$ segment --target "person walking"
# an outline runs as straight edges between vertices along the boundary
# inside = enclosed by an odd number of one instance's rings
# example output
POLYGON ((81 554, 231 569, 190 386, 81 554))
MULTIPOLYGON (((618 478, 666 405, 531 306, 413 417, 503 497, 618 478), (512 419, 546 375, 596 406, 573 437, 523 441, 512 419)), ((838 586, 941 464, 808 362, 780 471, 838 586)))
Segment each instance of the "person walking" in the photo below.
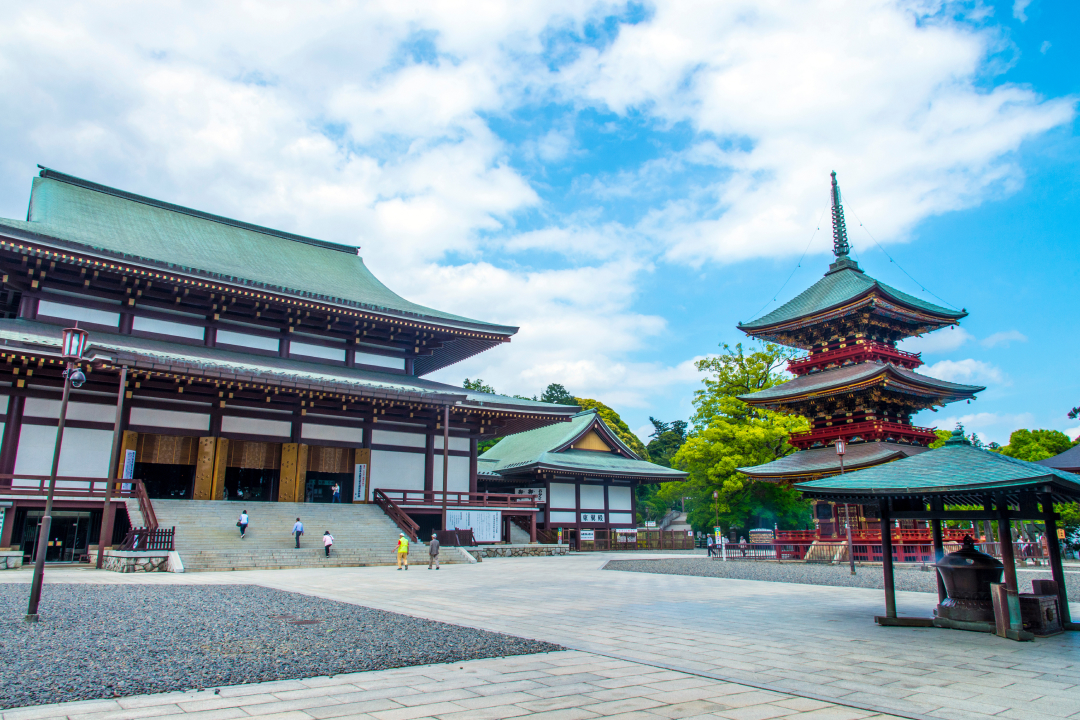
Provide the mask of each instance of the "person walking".
POLYGON ((245 508, 238 517, 237 525, 240 529, 240 535, 241 539, 245 539, 246 535, 246 529, 249 523, 249 517, 245 508))
POLYGON ((707 556, 711 558, 714 554, 714 544, 715 540, 712 534, 707 536, 706 544, 707 546, 707 556))
POLYGON ((297 517, 294 525, 292 531, 295 537, 295 546, 298 550, 300 547, 300 538, 304 533, 304 527, 299 517, 297 517))
POLYGON ((336 481, 332 487, 332 503, 341 503, 340 486, 336 481))
POLYGON ((329 532, 325 530, 323 538, 325 554, 325 558, 329 558, 331 548, 334 540, 333 536, 329 532))
POLYGON ((399 539, 397 545, 397 570, 401 571, 403 567, 407 572, 408 566, 408 561, 409 541, 404 533, 399 533, 399 539))
POLYGON ((437 533, 433 531, 429 545, 429 571, 434 563, 435 570, 439 570, 439 560, 438 556, 440 547, 440 544, 437 537, 437 533))

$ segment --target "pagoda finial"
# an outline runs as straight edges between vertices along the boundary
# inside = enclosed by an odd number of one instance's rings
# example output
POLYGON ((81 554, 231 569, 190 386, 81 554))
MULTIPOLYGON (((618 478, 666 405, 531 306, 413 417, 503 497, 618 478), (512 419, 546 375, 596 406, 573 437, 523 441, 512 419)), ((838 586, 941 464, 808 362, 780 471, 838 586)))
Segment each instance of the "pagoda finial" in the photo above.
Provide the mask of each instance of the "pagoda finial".
POLYGON ((840 193, 835 170, 831 173, 832 183, 832 215, 834 242, 834 255, 839 259, 846 259, 850 250, 840 193))

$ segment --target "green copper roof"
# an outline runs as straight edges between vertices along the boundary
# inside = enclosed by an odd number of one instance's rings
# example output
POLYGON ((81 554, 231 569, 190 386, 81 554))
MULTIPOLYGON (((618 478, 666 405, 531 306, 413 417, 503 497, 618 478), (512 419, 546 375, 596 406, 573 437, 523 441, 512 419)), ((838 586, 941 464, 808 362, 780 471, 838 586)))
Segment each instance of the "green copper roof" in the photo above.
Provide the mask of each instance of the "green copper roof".
POLYGON ((686 473, 641 460, 620 441, 593 409, 574 414, 569 423, 551 425, 508 436, 478 458, 479 468, 486 474, 506 474, 523 471, 537 467, 577 474, 600 474, 634 476, 644 479, 669 481, 685 479, 686 473), (596 425, 602 426, 601 431, 627 454, 566 448, 596 425))
MULTIPOLYGON (((834 447, 826 447, 799 451, 769 463, 757 466, 736 468, 741 472, 756 479, 768 480, 787 479, 834 473, 838 473, 840 468, 840 460, 834 447)), ((852 471, 903 458, 926 451, 926 447, 887 442, 848 443, 844 460, 845 470, 852 471)))
POLYGON ((929 391, 955 399, 963 399, 982 391, 984 387, 958 384, 923 375, 891 364, 873 361, 802 375, 792 380, 755 393, 739 396, 741 400, 754 404, 774 403, 809 394, 824 394, 834 389, 840 390, 851 385, 872 380, 880 376, 891 376, 901 383, 916 385, 929 391))
MULTIPOLYGON (((266 356, 99 331, 95 330, 90 335, 86 357, 108 357, 116 361, 141 361, 137 366, 176 372, 190 372, 201 375, 238 377, 244 381, 258 381, 304 388, 331 386, 340 391, 380 397, 406 397, 422 401, 450 403, 520 413, 572 416, 573 407, 473 391, 409 375, 336 366, 307 361, 266 356)), ((19 319, 0 319, 0 346, 59 349, 62 328, 57 325, 19 319)), ((556 423, 555 428, 565 427, 565 423, 556 423)))
POLYGON ((1080 499, 1080 476, 1031 462, 1019 460, 972 446, 958 430, 943 447, 874 467, 799 484, 798 488, 806 494, 820 496, 845 494, 893 496, 924 493, 976 498, 982 493, 997 490, 1033 489, 1041 485, 1053 486, 1056 495, 1080 499))
POLYGON ((341 245, 262 227, 147 198, 44 169, 41 177, 34 178, 27 221, 0 219, 0 227, 31 233, 84 249, 161 264, 181 272, 193 272, 310 298, 446 325, 505 335, 515 334, 517 328, 491 324, 443 312, 404 300, 381 283, 366 267, 356 247, 341 245))
POLYGON ((817 314, 835 307, 841 306, 866 294, 875 288, 884 295, 900 303, 924 312, 940 316, 947 322, 965 317, 967 312, 947 309, 922 300, 898 290, 867 276, 854 261, 843 258, 831 266, 830 270, 823 278, 788 302, 758 319, 745 324, 740 323, 739 328, 745 331, 755 330, 817 314))

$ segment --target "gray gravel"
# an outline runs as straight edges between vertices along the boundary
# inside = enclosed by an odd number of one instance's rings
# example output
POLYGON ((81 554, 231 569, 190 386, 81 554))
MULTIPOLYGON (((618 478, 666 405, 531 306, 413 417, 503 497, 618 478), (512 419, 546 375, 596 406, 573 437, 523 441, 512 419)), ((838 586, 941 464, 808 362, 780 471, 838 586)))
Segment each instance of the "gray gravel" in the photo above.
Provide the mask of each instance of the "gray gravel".
MULTIPOLYGON (((880 566, 857 566, 857 575, 851 576, 848 565, 785 563, 761 561, 723 561, 700 558, 613 560, 606 565, 606 570, 683 575, 817 585, 884 589, 883 572, 880 566)), ((899 591, 936 592, 935 572, 897 567, 894 571, 895 588, 899 591)), ((1052 579, 1049 572, 1023 570, 1018 568, 1018 580, 1022 592, 1031 592, 1030 581, 1034 579, 1052 579)), ((1078 573, 1066 572, 1066 586, 1070 601, 1080 602, 1080 581, 1074 581, 1078 573)))
POLYGON ((24 623, 29 587, 23 584, 0 584, 0 708, 230 685, 562 650, 556 645, 253 586, 168 586, 51 584, 44 587, 40 624, 24 623))

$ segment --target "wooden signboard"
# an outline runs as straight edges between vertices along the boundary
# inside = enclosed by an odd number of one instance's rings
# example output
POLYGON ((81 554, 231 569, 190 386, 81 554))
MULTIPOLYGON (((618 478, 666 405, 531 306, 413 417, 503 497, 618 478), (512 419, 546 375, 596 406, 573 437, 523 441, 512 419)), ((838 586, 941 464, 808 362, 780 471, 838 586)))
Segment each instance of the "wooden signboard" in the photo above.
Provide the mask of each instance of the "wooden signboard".
POLYGON ((368 500, 370 480, 370 470, 371 450, 368 448, 360 448, 355 450, 354 477, 354 491, 353 502, 366 503, 368 500))

